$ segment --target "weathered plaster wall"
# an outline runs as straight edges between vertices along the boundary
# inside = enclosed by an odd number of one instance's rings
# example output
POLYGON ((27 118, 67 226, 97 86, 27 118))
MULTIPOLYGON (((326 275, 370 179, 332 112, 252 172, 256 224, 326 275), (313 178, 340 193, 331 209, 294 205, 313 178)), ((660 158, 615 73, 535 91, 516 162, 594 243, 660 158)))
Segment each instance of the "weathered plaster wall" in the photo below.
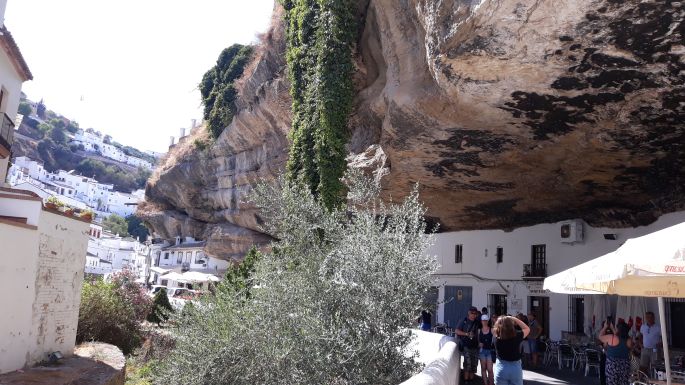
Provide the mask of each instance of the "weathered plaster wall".
POLYGON ((35 297, 35 280, 37 265, 39 232, 35 229, 29 229, 6 224, 0 223, 0 278, 0 308, 4 310, 0 312, 0 374, 23 367, 28 357, 30 348, 33 344, 31 332, 32 304, 35 297))
POLYGON ((39 254, 37 272, 33 279, 36 289, 32 313, 32 326, 35 345, 29 357, 30 363, 46 359, 44 355, 54 351, 60 351, 65 355, 71 355, 75 344, 84 267, 86 255, 89 225, 85 222, 46 211, 43 211, 40 224, 39 254))

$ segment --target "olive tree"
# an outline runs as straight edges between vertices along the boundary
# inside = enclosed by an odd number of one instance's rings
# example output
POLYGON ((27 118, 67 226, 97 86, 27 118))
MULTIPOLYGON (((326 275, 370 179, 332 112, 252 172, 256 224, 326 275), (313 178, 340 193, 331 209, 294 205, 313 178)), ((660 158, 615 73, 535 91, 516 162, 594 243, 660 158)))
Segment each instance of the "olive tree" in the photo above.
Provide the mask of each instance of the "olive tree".
POLYGON ((420 369, 405 349, 411 341, 410 326, 432 281, 431 275, 436 269, 435 259, 426 253, 433 237, 427 233, 417 190, 412 191, 403 202, 386 204, 379 200, 377 184, 358 173, 348 173, 348 206, 346 210, 329 210, 312 195, 309 188, 280 179, 276 186, 262 185, 257 187, 253 199, 265 221, 264 230, 277 239, 255 264, 247 298, 237 285, 219 285, 215 296, 209 296, 188 310, 175 323, 176 348, 159 368, 157 384, 273 384, 396 385, 420 369))

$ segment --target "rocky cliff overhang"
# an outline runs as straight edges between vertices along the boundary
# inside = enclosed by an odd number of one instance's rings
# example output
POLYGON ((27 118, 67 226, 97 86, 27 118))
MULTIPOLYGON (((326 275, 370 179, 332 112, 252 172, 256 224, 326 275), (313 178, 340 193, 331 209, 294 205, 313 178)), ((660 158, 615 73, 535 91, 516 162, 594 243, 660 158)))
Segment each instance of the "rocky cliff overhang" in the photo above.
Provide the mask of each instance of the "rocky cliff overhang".
MULTIPOLYGON (((358 89, 355 111, 350 122, 351 164, 388 169, 383 181, 384 193, 398 200, 418 182, 430 217, 440 223, 442 231, 514 227, 579 217, 593 225, 632 226, 649 223, 663 213, 685 209, 685 23, 685 3, 673 1, 606 0, 360 1, 360 25, 355 83, 358 89)), ((256 64, 247 74, 234 121, 208 151, 187 155, 174 166, 161 171, 159 179, 147 187, 147 200, 167 210, 148 214, 148 222, 163 236, 197 235, 217 245, 215 254, 226 257, 240 255, 248 244, 267 242, 269 238, 259 232, 259 218, 253 207, 244 203, 244 196, 258 180, 272 180, 283 168, 287 155, 290 99, 284 73, 284 47, 281 25, 267 39, 256 64)))

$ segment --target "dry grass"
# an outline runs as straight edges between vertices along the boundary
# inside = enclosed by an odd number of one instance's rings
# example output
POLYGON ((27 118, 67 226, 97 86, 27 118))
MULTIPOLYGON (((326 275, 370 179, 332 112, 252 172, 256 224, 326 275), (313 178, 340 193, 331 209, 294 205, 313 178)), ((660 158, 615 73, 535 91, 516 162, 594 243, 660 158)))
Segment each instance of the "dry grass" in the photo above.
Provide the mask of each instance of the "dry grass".
POLYGON ((198 151, 204 151, 202 144, 208 148, 213 145, 213 141, 210 136, 205 123, 192 130, 190 135, 180 139, 167 153, 160 161, 158 165, 148 180, 148 184, 154 186, 159 179, 161 174, 177 165, 181 161, 188 156, 198 151))
POLYGON ((251 78, 259 62, 264 59, 265 54, 274 50, 274 44, 284 38, 283 17, 284 8, 277 2, 275 3, 269 26, 266 32, 256 34, 258 41, 254 48, 251 59, 245 67, 242 76, 238 79, 234 81, 234 85, 237 91, 239 96, 243 96, 244 91, 249 79, 251 78))

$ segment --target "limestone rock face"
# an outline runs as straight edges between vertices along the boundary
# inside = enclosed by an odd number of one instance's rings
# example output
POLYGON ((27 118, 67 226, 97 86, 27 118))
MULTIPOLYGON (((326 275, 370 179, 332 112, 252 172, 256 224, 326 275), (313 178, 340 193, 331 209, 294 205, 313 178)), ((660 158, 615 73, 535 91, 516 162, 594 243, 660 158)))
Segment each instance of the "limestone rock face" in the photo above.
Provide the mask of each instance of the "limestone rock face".
MULTIPOLYGON (((355 80, 358 91, 350 124, 350 163, 362 167, 384 167, 383 187, 386 195, 401 199, 418 182, 430 217, 440 223, 442 230, 509 228, 569 218, 582 218, 593 225, 620 226, 646 224, 662 213, 684 209, 685 158, 685 3, 676 1, 596 0, 414 0, 396 1, 360 0, 360 23, 355 80)), ((241 201, 252 184, 261 179, 271 179, 283 168, 287 155, 290 101, 284 71, 284 42, 278 32, 247 80, 246 89, 238 103, 240 111, 209 152, 191 155, 163 173, 157 183, 148 187, 147 199, 168 209, 149 222, 160 232, 199 232, 216 236, 217 256, 235 239, 239 244, 269 239, 260 233, 255 210, 241 201)))

